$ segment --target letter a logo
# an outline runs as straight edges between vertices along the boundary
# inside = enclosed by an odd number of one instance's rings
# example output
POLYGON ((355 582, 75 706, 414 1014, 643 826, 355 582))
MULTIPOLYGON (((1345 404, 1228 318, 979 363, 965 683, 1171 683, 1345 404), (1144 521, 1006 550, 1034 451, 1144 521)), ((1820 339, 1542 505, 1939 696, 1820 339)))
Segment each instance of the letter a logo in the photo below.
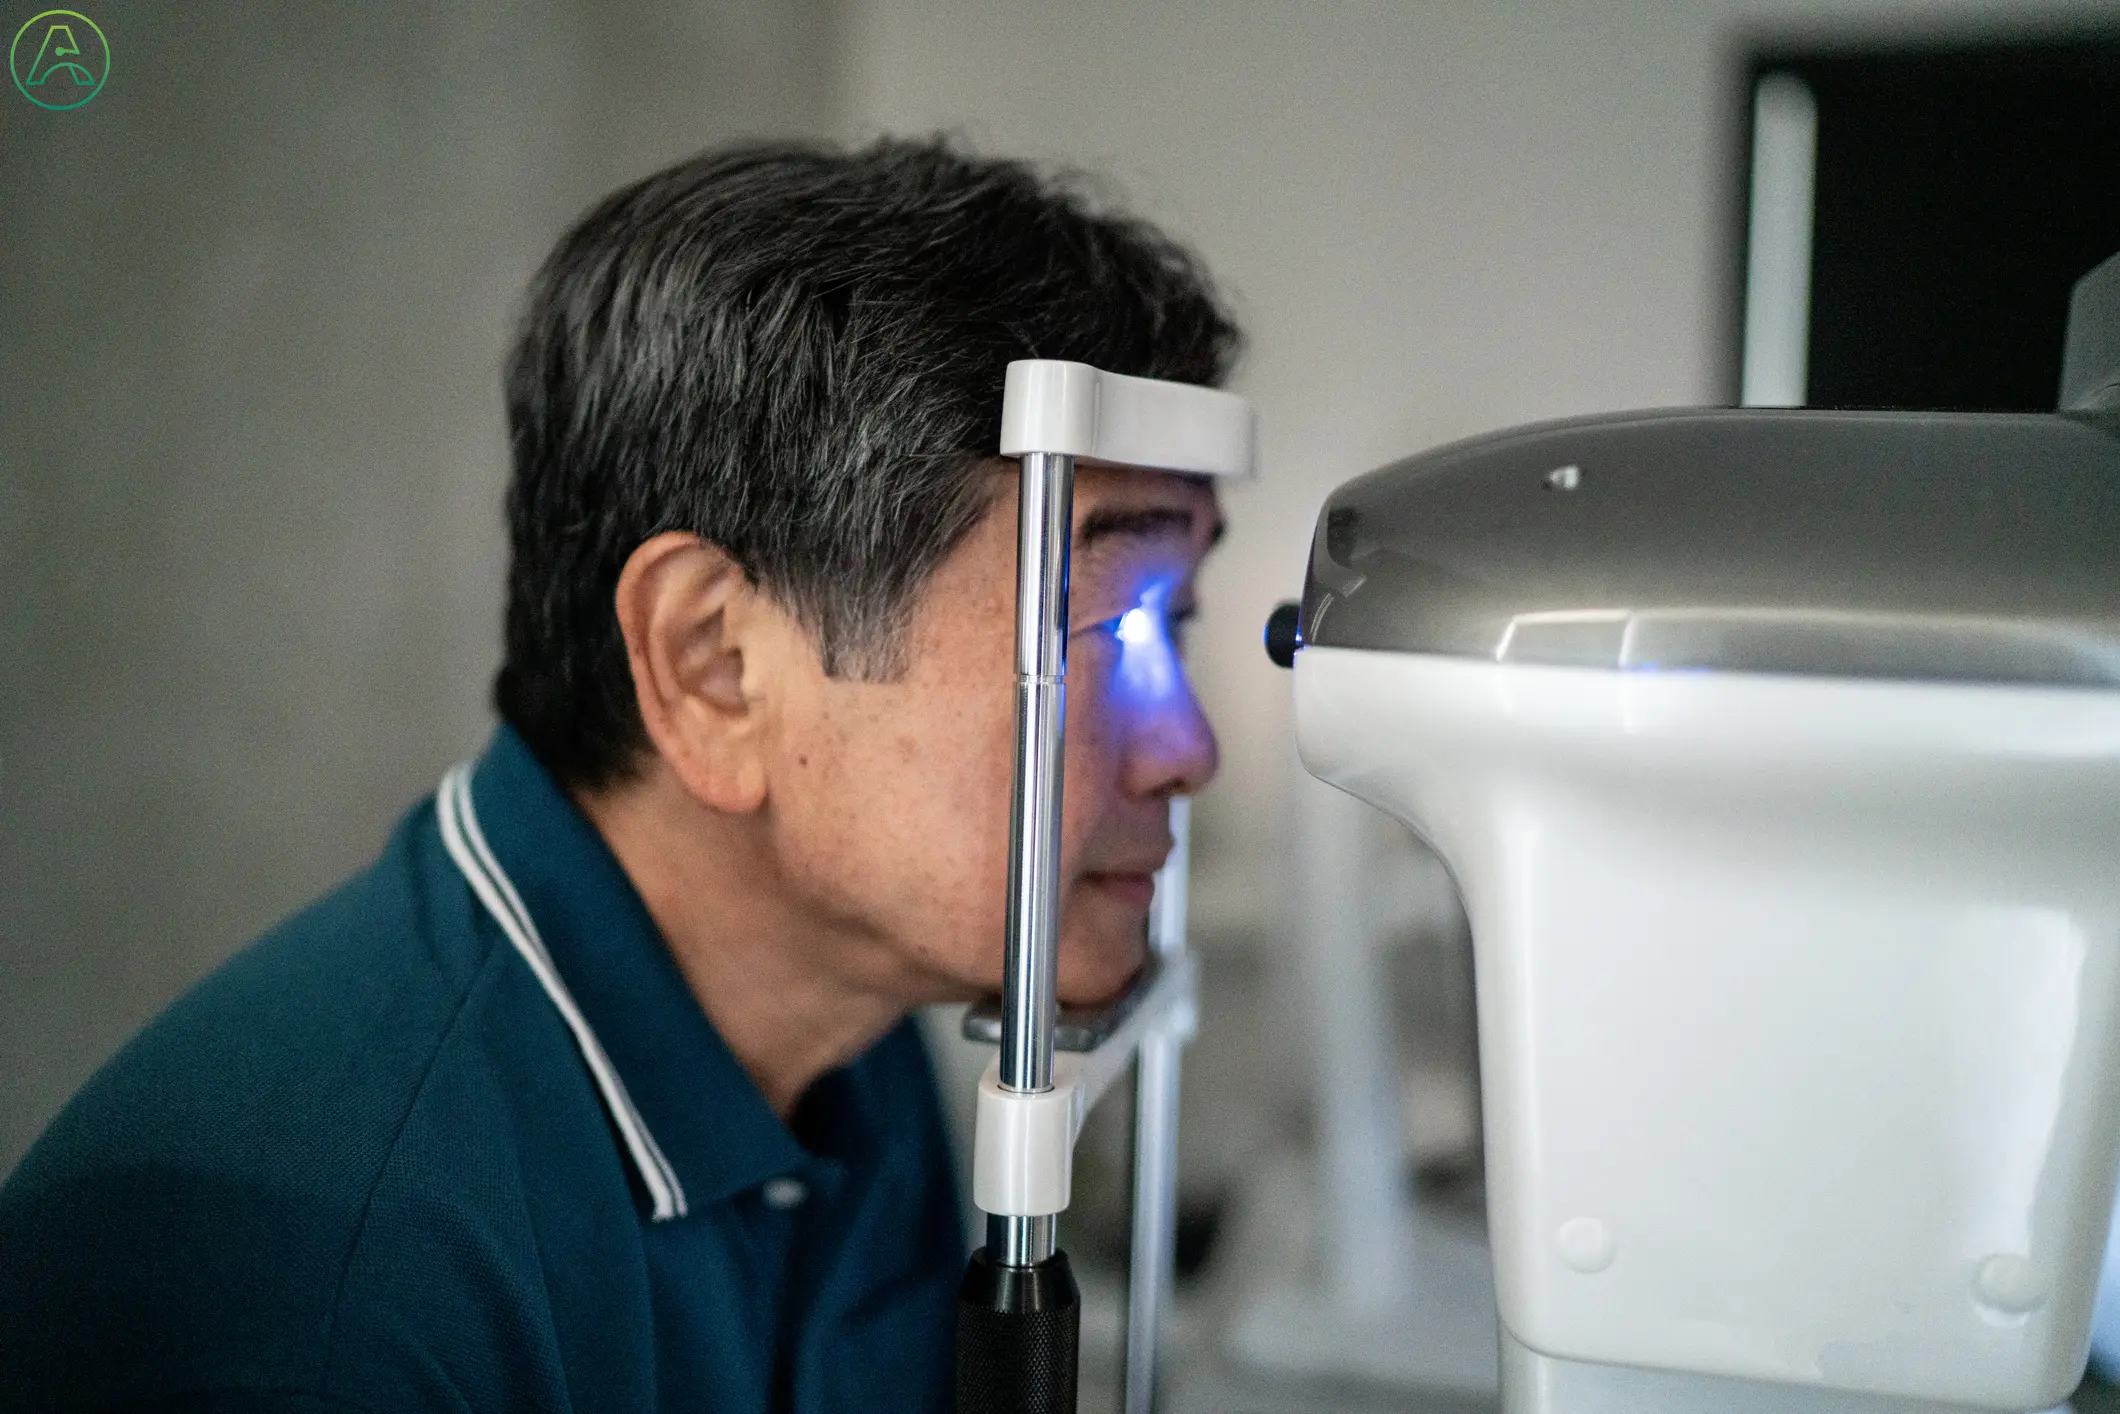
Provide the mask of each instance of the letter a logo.
POLYGON ((19 92, 41 107, 61 111, 81 107, 97 95, 109 73, 109 46, 99 27, 85 15, 69 10, 50 10, 33 17, 18 30, 10 50, 10 71, 19 92))
POLYGON ((40 88, 49 81, 56 69, 65 69, 77 85, 93 86, 94 80, 86 68, 70 59, 82 53, 70 26, 63 23, 53 23, 48 28, 37 58, 32 63, 27 85, 40 88))

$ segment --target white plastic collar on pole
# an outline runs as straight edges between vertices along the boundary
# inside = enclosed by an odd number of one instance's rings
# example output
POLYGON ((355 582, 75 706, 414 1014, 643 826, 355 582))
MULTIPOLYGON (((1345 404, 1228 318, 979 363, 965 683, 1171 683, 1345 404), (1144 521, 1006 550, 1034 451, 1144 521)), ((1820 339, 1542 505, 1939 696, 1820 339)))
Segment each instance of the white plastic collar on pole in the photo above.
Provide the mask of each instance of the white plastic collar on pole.
POLYGON ((1210 388, 1109 373, 1085 364, 1053 360, 1018 360, 1007 365, 1000 454, 1011 458, 1034 452, 1070 455, 1087 461, 1203 475, 1248 478, 1254 469, 1255 429, 1252 409, 1242 397, 1210 388))
POLYGON ((1070 1203, 1073 1147, 1085 1116, 1130 1063, 1143 1037, 1161 1033, 1188 1040, 1196 1029, 1195 966, 1189 953, 1164 958, 1162 972, 1131 1016, 1095 1050, 1087 1053, 1063 1052, 1054 1056, 1052 1089, 1033 1093, 1006 1090, 1000 1083, 998 1057, 989 1066, 980 1083, 974 1143, 973 1197, 978 1209, 996 1216, 1045 1216, 1063 1211, 1070 1203))

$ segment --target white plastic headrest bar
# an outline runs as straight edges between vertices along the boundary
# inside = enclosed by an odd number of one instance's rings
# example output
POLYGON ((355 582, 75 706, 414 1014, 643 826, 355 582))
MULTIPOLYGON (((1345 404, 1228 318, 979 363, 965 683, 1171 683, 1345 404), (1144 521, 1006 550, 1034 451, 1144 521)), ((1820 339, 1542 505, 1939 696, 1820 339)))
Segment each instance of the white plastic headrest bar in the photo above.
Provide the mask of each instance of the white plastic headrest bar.
POLYGON ((1037 452, 1071 455, 1088 461, 1222 477, 1249 477, 1254 470, 1254 415, 1249 403, 1236 395, 1200 386, 1107 373, 1086 364, 1052 360, 1018 360, 1007 365, 1000 452, 1006 458, 1037 452))

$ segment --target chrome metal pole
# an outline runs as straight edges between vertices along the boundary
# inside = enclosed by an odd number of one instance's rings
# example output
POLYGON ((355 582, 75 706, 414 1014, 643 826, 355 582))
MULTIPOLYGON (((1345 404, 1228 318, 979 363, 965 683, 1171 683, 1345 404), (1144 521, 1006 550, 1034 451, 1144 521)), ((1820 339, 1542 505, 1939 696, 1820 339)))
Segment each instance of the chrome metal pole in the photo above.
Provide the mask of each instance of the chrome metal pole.
MULTIPOLYGON (((1181 1038, 1166 1028, 1144 1037, 1137 1057, 1133 1173, 1133 1218, 1124 1360, 1124 1414, 1150 1414, 1154 1402, 1161 1327, 1173 1289, 1181 1038)), ((1151 945, 1158 957, 1170 958, 1185 951, 1189 856, 1189 800, 1180 796, 1170 805, 1174 848, 1158 877, 1151 921, 1151 945)))
MULTIPOLYGON (((1063 784, 1066 658, 1074 457, 1032 452, 1022 457, 1020 484, 1016 668, 1017 676, 1015 777, 1012 800, 1005 972, 999 1066, 1002 1086, 1031 1093, 1051 1089, 1059 908, 1059 846, 1063 784)), ((1008 1266, 1032 1266, 1052 1256, 1057 1247, 1052 1218, 1000 1217, 990 1222, 989 1254, 1008 1266)))
POLYGON ((1034 1266, 1052 1255, 1057 1248, 1056 1217, 1052 1215, 1025 1217, 989 1215, 987 1219, 987 1250, 992 1259, 1004 1266, 1021 1268, 1034 1266))

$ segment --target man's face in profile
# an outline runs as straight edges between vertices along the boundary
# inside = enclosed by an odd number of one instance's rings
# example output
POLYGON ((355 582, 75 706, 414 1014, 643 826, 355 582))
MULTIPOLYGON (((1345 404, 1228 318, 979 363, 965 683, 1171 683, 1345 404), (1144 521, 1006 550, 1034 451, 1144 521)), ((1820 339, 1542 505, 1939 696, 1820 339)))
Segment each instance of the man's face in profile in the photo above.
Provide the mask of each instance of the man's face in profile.
MULTIPOLYGON (((915 975, 926 1000, 998 991, 1003 969, 1009 827, 1014 755, 1014 646, 1017 500, 1014 464, 996 464, 994 504, 926 584, 908 626, 907 671, 893 682, 873 683, 815 676, 785 697, 771 765, 773 824, 792 885, 846 921, 876 934, 915 975)), ((1196 479, 1141 471, 1083 466, 1075 490, 1061 873, 1060 996, 1070 1002, 1100 1000, 1117 992, 1143 962, 1153 874, 1170 851, 1169 798, 1199 790, 1217 769, 1217 745, 1176 654, 1171 628, 1191 613, 1197 568, 1220 529, 1214 492, 1196 479)))

